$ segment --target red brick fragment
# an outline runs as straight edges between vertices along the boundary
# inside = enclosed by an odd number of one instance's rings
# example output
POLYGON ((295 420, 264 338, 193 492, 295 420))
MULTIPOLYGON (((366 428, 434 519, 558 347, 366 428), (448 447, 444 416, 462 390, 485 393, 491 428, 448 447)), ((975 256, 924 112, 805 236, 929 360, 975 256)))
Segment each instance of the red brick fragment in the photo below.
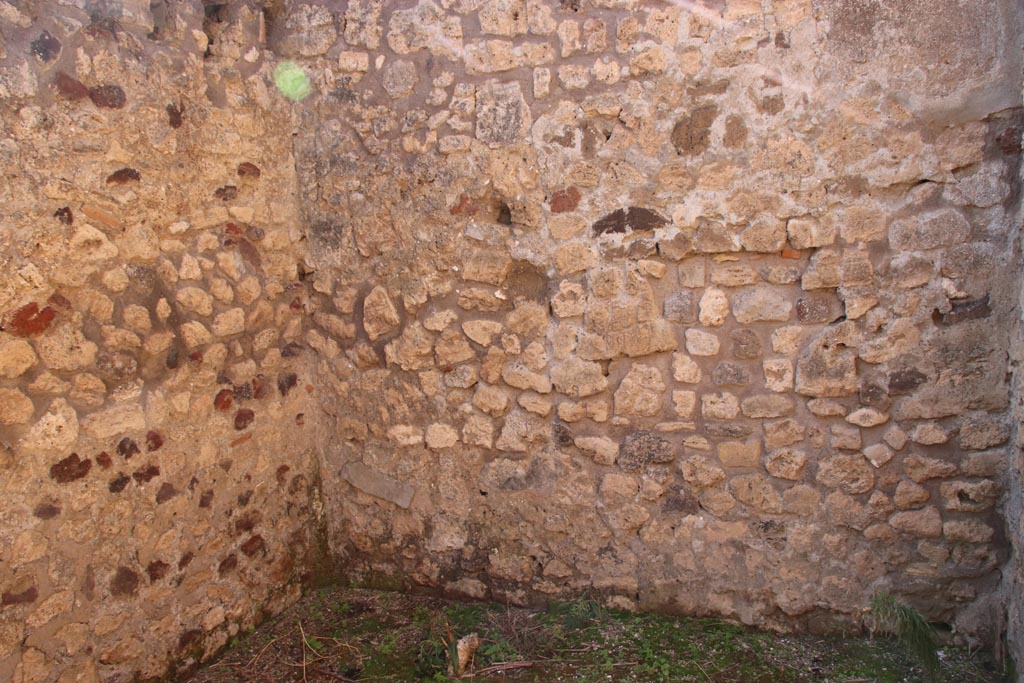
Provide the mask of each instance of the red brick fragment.
POLYGON ((50 467, 50 477, 58 483, 69 483, 82 478, 88 474, 92 466, 92 461, 89 459, 81 460, 77 453, 73 453, 50 467))
POLYGON ((37 518, 43 520, 48 520, 54 518, 60 514, 61 508, 55 504, 49 503, 40 503, 33 509, 33 515, 37 518))
POLYGON ((581 199, 581 195, 579 191, 576 187, 570 186, 570 187, 554 192, 551 197, 550 204, 550 209, 552 213, 561 213, 575 211, 577 208, 581 199))
POLYGON ((251 432, 234 439, 228 444, 233 448, 238 446, 250 440, 253 436, 251 432))
POLYGON ((112 596, 130 596, 136 594, 139 584, 139 576, 133 571, 127 567, 121 566, 116 571, 110 585, 110 591, 112 596))
POLYGON ((11 315, 5 326, 6 330, 13 335, 23 337, 35 336, 44 332, 49 328, 57 312, 51 307, 40 308, 38 303, 32 302, 20 308, 11 315))
POLYGON ((214 405, 217 410, 222 412, 229 410, 233 403, 234 397, 234 391, 231 389, 221 389, 214 398, 214 405))
POLYGON ((22 591, 4 591, 0 596, 0 606, 6 607, 10 605, 29 604, 36 601, 38 597, 38 590, 36 586, 32 586, 22 591))
POLYGON ((251 558, 258 554, 266 554, 266 544, 261 535, 254 535, 246 541, 240 546, 242 553, 251 558))
POLYGON ((457 203, 449 210, 452 215, 458 215, 473 216, 479 212, 479 208, 473 200, 463 193, 461 194, 457 203))
POLYGON ((53 84, 59 94, 71 100, 78 100, 83 99, 89 96, 89 89, 83 83, 63 72, 57 72, 54 79, 53 84))
POLYGON ((132 476, 136 481, 140 485, 148 482, 160 475, 160 468, 155 465, 149 465, 135 472, 132 476))
POLYGON ((146 435, 146 441, 147 451, 155 451, 160 449, 164 443, 163 437, 157 431, 149 431, 146 435))
POLYGON ((250 162, 241 162, 237 168, 237 173, 239 177, 256 179, 261 177, 261 171, 259 167, 250 162))
POLYGON ((254 421, 255 415, 253 410, 244 408, 237 411, 234 420, 234 426, 236 430, 242 430, 246 428, 254 421))
POLYGON ((146 570, 152 584, 153 583, 165 577, 171 567, 166 563, 160 560, 156 560, 149 563, 146 570))

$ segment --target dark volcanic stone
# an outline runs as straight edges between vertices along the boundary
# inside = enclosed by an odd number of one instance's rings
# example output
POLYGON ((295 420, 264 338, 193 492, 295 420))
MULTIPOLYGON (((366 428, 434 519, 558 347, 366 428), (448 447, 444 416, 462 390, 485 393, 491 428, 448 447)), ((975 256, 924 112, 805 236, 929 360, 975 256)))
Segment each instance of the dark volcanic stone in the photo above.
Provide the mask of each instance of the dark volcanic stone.
POLYGON ((54 61, 60 53, 61 47, 61 42, 47 31, 43 31, 31 44, 31 52, 41 60, 48 63, 54 61))
POLYGON ((690 115, 679 120, 675 125, 671 134, 671 141, 677 152, 681 155, 694 156, 702 153, 707 150, 710 140, 711 127, 718 113, 717 107, 711 103, 696 108, 690 115))
POLYGON ((927 381, 927 376, 919 371, 914 369, 906 369, 893 372, 889 374, 888 383, 889 393, 895 395, 904 394, 908 394, 912 392, 927 381))
POLYGON ((673 445, 665 439, 650 432, 644 431, 638 431, 627 435, 620 445, 617 463, 622 470, 629 472, 639 472, 652 463, 667 463, 672 461, 676 455, 673 445))
POLYGON ((125 184, 131 182, 136 182, 140 181, 141 177, 140 173, 134 168, 126 167, 118 170, 109 175, 106 180, 106 184, 125 184))
POLYGON ((750 360, 760 358, 762 354, 762 346, 760 340, 755 332, 749 329, 733 330, 730 334, 730 338, 733 344, 732 351, 733 356, 738 359, 750 360))
POLYGON ((667 224, 669 221, 654 211, 641 207, 630 207, 626 209, 618 209, 606 215, 592 224, 592 231, 595 236, 606 234, 619 234, 634 231, 650 231, 667 224))
POLYGON ((125 93, 121 87, 117 85, 101 85, 89 89, 88 93, 91 100, 97 107, 106 108, 119 109, 124 107, 126 103, 126 97, 125 93))

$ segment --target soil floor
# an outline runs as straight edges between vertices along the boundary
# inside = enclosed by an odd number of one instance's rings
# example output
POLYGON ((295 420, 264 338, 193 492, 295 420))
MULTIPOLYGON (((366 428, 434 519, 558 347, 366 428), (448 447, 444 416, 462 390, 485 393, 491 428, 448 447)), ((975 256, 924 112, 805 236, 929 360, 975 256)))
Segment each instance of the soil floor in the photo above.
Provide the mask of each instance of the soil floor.
MULTIPOLYGON (((930 683, 919 664, 900 641, 882 637, 833 639, 765 633, 717 619, 670 617, 608 610, 588 600, 553 605, 545 609, 525 609, 485 603, 465 603, 411 595, 342 588, 324 588, 310 592, 302 601, 254 631, 237 635, 217 659, 188 675, 179 676, 177 683, 318 683, 451 681, 449 662, 459 660, 459 640, 463 638, 463 653, 471 651, 474 632, 479 642, 461 677, 483 683, 627 682, 770 683, 930 683)), ((936 680, 946 683, 992 683, 1008 681, 986 653, 945 646, 939 650, 940 672, 936 680)))

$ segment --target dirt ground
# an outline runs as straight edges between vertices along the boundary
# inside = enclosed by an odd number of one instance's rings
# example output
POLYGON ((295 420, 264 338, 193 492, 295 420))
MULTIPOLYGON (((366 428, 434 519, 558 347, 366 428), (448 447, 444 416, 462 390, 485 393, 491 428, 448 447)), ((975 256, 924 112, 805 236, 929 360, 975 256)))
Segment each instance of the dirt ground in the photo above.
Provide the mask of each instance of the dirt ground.
MULTIPOLYGON (((643 683, 690 681, 708 683, 906 683, 929 680, 901 642, 884 638, 823 639, 810 636, 783 636, 761 632, 719 620, 642 615, 604 609, 588 600, 553 605, 545 610, 513 608, 495 604, 463 603, 403 594, 326 587, 310 593, 297 605, 251 633, 239 634, 216 660, 189 675, 178 676, 177 683, 309 683, 389 681, 450 681, 449 661, 459 661, 458 640, 476 633, 478 644, 461 677, 483 683, 516 681, 522 683, 582 682, 643 683)), ((940 681, 947 683, 993 683, 1007 681, 987 654, 942 647, 940 681)))

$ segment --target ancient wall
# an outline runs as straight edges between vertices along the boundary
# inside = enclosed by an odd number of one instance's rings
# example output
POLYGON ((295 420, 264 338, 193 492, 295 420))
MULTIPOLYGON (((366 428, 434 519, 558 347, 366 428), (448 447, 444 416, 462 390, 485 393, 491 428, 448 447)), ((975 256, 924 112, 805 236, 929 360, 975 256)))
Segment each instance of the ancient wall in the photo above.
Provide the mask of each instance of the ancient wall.
POLYGON ((303 579, 336 571, 356 581, 523 602, 590 593, 611 605, 724 615, 771 628, 828 631, 855 623, 875 590, 895 591, 970 643, 997 641, 1009 611, 1010 641, 1020 647, 1019 561, 1009 555, 1020 528, 1008 358, 1021 288, 1015 278, 1021 147, 1020 16, 1013 0, 865 2, 861 0, 442 0, 204 3, 197 0, 0 0, 0 528, 0 680, 44 682, 143 680, 208 656, 235 634, 293 599, 303 579), (273 74, 290 59, 311 79, 281 83, 273 74), (332 562, 317 565, 324 541, 332 562))
POLYGON ((0 681, 47 683, 145 680, 214 652, 233 635, 296 597, 300 579, 311 571, 319 524, 311 506, 318 473, 305 416, 313 387, 302 342, 303 300, 295 244, 301 239, 287 99, 270 96, 269 62, 260 51, 240 53, 241 42, 258 39, 259 12, 246 14, 253 37, 227 35, 198 3, 146 3, 0 2, 0 498, 0 681))
POLYGON ((1009 320, 1011 338, 1010 347, 1010 364, 1012 372, 1011 403, 1012 444, 1008 461, 1007 496, 1004 506, 1008 535, 1012 549, 1012 555, 1004 570, 1002 599, 1007 609, 1005 648, 1000 648, 1002 654, 1010 656, 1016 665, 1019 677, 1024 675, 1024 603, 1021 597, 1024 593, 1024 504, 1024 255, 1024 231, 1020 230, 1024 222, 1024 206, 1018 203, 1016 242, 1013 246, 1013 261, 1011 266, 1018 294, 1015 310, 1009 320))
POLYGON ((353 577, 519 602, 590 592, 615 605, 721 614, 764 626, 826 630, 855 621, 876 590, 894 591, 969 641, 993 641, 1004 608, 996 591, 1009 548, 1000 509, 1009 457, 1008 325, 1018 293, 1010 281, 1020 153, 1020 39, 1013 2, 871 2, 795 0, 655 3, 636 0, 287 3, 271 16, 270 47, 310 72, 317 90, 301 104, 295 152, 308 231, 312 324, 306 335, 324 384, 323 475, 332 553, 353 577))

